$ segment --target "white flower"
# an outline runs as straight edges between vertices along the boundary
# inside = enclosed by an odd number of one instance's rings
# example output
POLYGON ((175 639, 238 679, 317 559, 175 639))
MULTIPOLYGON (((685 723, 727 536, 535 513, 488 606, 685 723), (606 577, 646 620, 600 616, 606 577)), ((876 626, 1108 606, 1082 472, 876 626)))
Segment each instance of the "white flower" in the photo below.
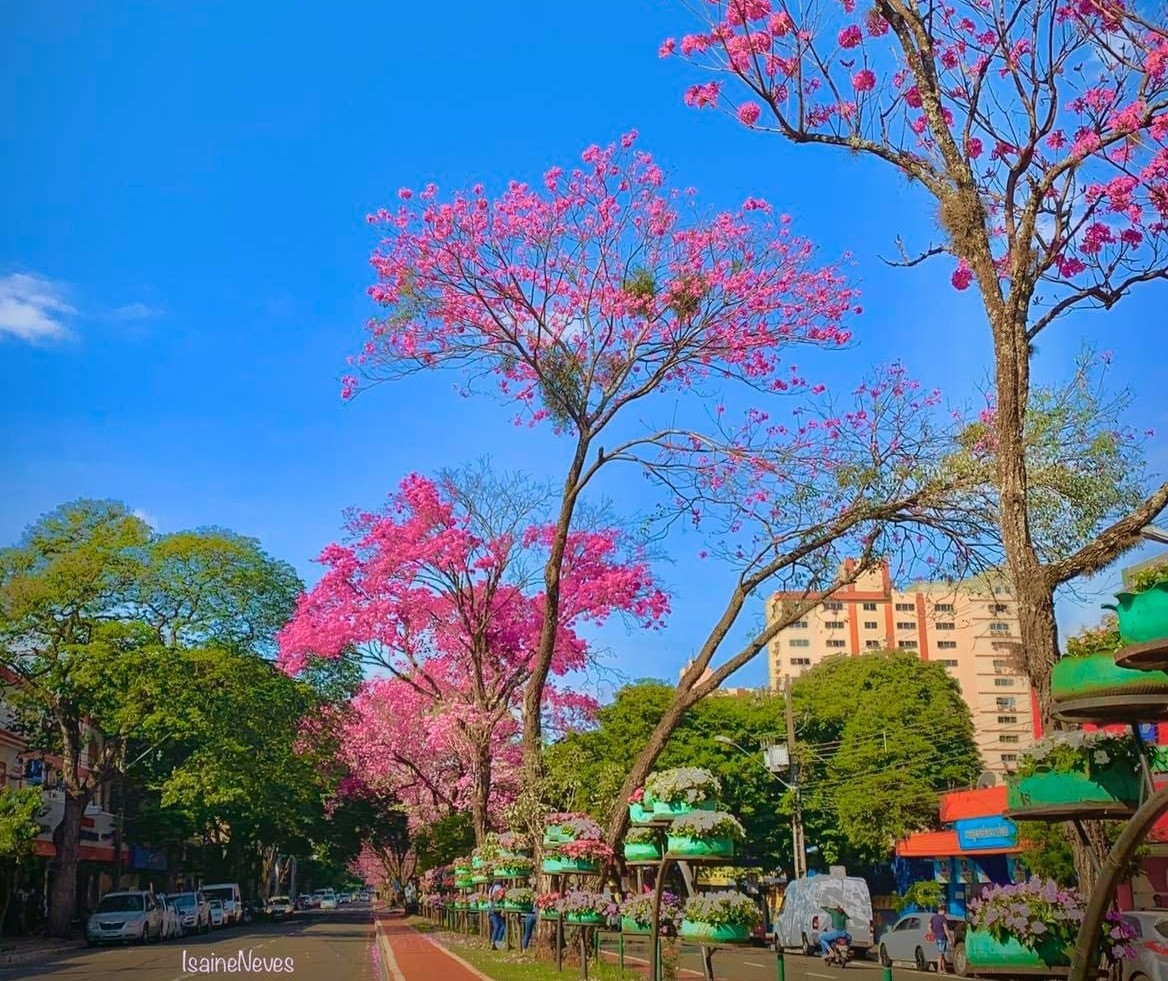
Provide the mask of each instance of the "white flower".
POLYGON ((1104 750, 1097 750, 1093 755, 1094 761, 1099 764, 1104 765, 1108 764, 1111 761, 1109 756, 1104 750))

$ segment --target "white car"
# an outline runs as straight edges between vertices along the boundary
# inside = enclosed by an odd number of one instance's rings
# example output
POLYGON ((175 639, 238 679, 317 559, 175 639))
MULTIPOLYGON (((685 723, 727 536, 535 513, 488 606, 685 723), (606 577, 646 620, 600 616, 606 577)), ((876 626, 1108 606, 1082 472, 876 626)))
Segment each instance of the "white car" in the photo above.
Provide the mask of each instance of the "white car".
POLYGON ((209 906, 203 894, 197 891, 189 891, 168 895, 167 900, 168 905, 173 905, 179 918, 180 928, 180 937, 187 934, 206 933, 211 929, 211 920, 209 906))
POLYGON ((105 894, 95 912, 88 919, 86 930, 86 941, 89 946, 116 941, 138 941, 143 943, 161 939, 163 927, 161 905, 152 893, 141 891, 122 891, 105 894))
POLYGON ((1138 933, 1132 943, 1138 955, 1132 959, 1123 961, 1123 981, 1168 981, 1168 909, 1130 911, 1121 914, 1124 921, 1138 933))
POLYGON ((211 926, 216 928, 224 926, 226 921, 225 913, 222 901, 217 899, 212 899, 209 903, 211 926))
POLYGON ((321 897, 319 909, 324 910, 334 910, 338 908, 338 902, 335 896, 326 896, 321 897))
POLYGON ((173 900, 164 894, 159 894, 157 898, 162 916, 162 930, 161 939, 165 940, 178 938, 183 935, 183 916, 177 908, 173 900))

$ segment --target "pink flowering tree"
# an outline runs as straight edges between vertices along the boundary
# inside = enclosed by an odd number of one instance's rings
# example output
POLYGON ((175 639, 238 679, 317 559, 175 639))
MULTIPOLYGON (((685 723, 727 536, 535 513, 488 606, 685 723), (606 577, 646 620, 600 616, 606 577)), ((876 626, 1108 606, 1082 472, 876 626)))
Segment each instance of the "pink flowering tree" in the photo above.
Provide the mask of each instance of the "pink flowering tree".
POLYGON ((1168 278, 1168 42, 1163 23, 1146 18, 1147 6, 1104 0, 951 0, 931 5, 892 0, 792 3, 781 0, 716 0, 691 6, 700 21, 694 33, 662 43, 661 56, 679 54, 712 74, 685 92, 688 105, 723 109, 751 129, 769 132, 797 145, 836 147, 886 163, 936 200, 942 239, 901 255, 900 265, 912 265, 934 258, 947 263, 955 290, 976 289, 994 345, 993 406, 983 421, 992 426, 997 514, 1021 623, 1020 657, 1048 715, 1050 670, 1058 654, 1053 592, 1065 582, 1098 571, 1138 542, 1138 531, 1168 504, 1168 483, 1148 489, 1138 506, 1085 528, 1076 546, 1051 559, 1040 554, 1032 525, 1027 417, 1032 413, 1031 359, 1036 341, 1066 315, 1083 310, 1109 310, 1139 285, 1168 278))
POLYGON ((656 407, 671 419, 678 395, 698 385, 738 386, 768 395, 797 388, 803 380, 781 359, 792 348, 840 346, 851 337, 846 322, 858 299, 834 266, 816 264, 812 247, 764 202, 752 198, 736 210, 702 217, 694 208, 692 192, 667 187, 661 169, 629 133, 615 145, 587 148, 578 167, 548 169, 539 187, 515 181, 493 198, 480 186, 441 199, 433 184, 417 194, 403 188, 399 207, 370 216, 385 237, 371 259, 378 279, 369 294, 387 310, 384 318, 370 322, 368 339, 343 386, 349 398, 363 385, 439 368, 457 369, 516 406, 516 422, 550 426, 569 443, 558 510, 543 539, 542 612, 524 698, 524 768, 533 784, 541 771, 543 691, 565 644, 559 633, 572 599, 564 575, 573 555, 573 524, 587 487, 607 464, 655 454, 660 432, 652 418, 656 407))
MULTIPOLYGON (((336 658, 356 653, 385 674, 365 684, 352 704, 342 751, 350 768, 373 786, 395 788, 416 825, 469 807, 479 842, 490 828, 492 816, 514 796, 518 763, 524 689, 532 676, 548 600, 540 576, 556 530, 539 518, 543 498, 522 485, 447 475, 438 482, 415 474, 405 479, 384 510, 351 515, 348 542, 329 546, 319 558, 326 570, 317 585, 300 598, 293 618, 279 636, 281 668, 295 675, 314 658, 336 658)), ((588 667, 591 651, 579 629, 601 626, 616 614, 646 628, 659 627, 668 611, 668 598, 655 584, 646 558, 619 532, 610 528, 574 529, 565 540, 551 675, 560 678, 588 667)), ((568 724, 592 713, 592 699, 553 684, 545 686, 538 713, 555 724, 568 724)))

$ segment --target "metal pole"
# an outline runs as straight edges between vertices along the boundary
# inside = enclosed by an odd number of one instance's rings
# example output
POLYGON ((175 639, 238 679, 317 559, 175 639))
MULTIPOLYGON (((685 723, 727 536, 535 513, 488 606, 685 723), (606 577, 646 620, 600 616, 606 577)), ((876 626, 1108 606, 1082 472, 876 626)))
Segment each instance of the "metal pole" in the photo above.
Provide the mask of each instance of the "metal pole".
POLYGON ((785 676, 784 687, 786 734, 791 780, 794 793, 794 812, 792 816, 792 829, 793 863, 796 879, 806 875, 806 857, 803 839, 802 815, 797 766, 795 758, 795 727, 794 722, 791 678, 789 674, 785 676))
POLYGON ((889 964, 889 966, 884 966, 882 972, 882 981, 892 981, 892 968, 889 964))
POLYGON ((619 935, 618 933, 618 961, 620 970, 623 972, 625 966, 624 951, 625 943, 623 929, 619 935))
POLYGON ((776 943, 776 981, 785 981, 785 970, 784 951, 782 946, 776 943))

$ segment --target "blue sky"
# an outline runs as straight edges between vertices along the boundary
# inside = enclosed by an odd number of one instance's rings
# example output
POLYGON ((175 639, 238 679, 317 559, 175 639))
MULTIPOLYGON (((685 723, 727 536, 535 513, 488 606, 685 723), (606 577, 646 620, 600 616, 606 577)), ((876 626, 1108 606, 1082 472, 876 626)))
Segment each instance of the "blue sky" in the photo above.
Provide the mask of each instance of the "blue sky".
MULTIPOLYGON (((593 0, 588 5, 352 2, 331 10, 310 3, 62 3, 9 5, 0 16, 0 94, 5 122, 0 140, 0 461, 5 475, 0 540, 7 543, 43 511, 78 495, 121 498, 165 530, 217 523, 257 537, 311 580, 313 555, 335 536, 343 507, 375 504, 409 471, 429 472, 489 454, 500 468, 543 472, 563 447, 509 424, 506 409, 458 398, 447 375, 417 379, 342 405, 336 383, 369 315, 367 255, 375 242, 363 216, 394 201, 396 188, 433 180, 445 187, 535 178, 551 164, 571 165, 582 148, 634 128, 680 186, 695 185, 709 207, 732 207, 748 195, 766 195, 831 257, 850 249, 865 300, 856 347, 823 365, 821 376, 844 385, 871 363, 900 357, 915 374, 960 401, 984 378, 990 345, 975 303, 950 289, 946 262, 907 272, 883 266, 896 233, 921 244, 936 230, 932 205, 888 172, 840 154, 794 149, 721 116, 684 108, 685 65, 656 58, 660 40, 689 26, 681 3, 593 0)), ((1163 286, 1150 288, 1109 315, 1061 325, 1041 346, 1039 374, 1057 377, 1085 339, 1116 351, 1114 377, 1134 388, 1140 427, 1168 428, 1162 395, 1163 359, 1144 355, 1166 298, 1163 286)), ((661 571, 676 595, 672 626, 656 636, 608 635, 629 675, 674 675, 711 623, 720 598, 688 557, 697 542, 679 541, 676 562, 661 571)), ((1067 627, 1094 617, 1096 597, 1081 608, 1063 607, 1067 627)), ((1155 471, 1168 470, 1168 448, 1158 435, 1149 449, 1155 471)), ((609 488, 635 507, 639 489, 623 478, 609 488)), ((761 660, 735 680, 756 685, 766 676, 761 660)))

